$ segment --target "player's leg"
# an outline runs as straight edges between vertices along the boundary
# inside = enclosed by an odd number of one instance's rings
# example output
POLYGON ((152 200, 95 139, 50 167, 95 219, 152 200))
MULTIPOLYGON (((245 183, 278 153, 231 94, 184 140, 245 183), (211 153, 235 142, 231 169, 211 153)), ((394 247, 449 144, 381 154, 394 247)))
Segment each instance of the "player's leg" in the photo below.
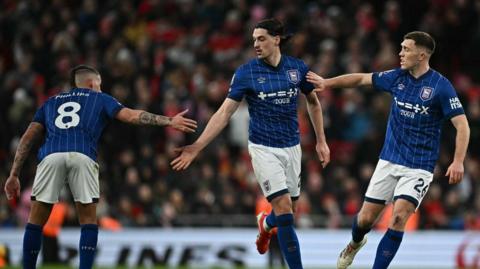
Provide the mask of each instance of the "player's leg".
POLYGON ((284 167, 284 173, 286 177, 285 183, 289 192, 271 199, 272 208, 276 215, 277 227, 277 237, 283 254, 290 268, 303 268, 302 265, 299 241, 296 234, 294 226, 294 214, 296 203, 300 195, 301 150, 300 145, 279 150, 276 154, 277 158, 282 162, 282 167, 284 167))
MULTIPOLYGON (((285 175, 280 160, 276 157, 274 153, 277 149, 255 144, 249 142, 248 150, 252 160, 252 164, 256 178, 264 195, 270 203, 274 197, 283 194, 288 193, 287 187, 285 181, 285 175)), ((265 212, 260 212, 257 216, 258 235, 255 243, 258 251, 261 255, 268 251, 270 240, 273 233, 273 228, 277 226, 277 221, 275 209, 274 208, 268 216, 265 212)))
POLYGON ((394 197, 395 201, 392 218, 389 224, 389 228, 379 243, 373 269, 387 268, 390 263, 393 259, 399 248, 402 241, 405 227, 408 220, 418 207, 423 199, 428 190, 430 184, 433 179, 433 174, 427 171, 419 169, 412 169, 401 166, 400 171, 403 175, 399 180, 394 193, 394 197))
POLYGON ((351 265, 355 256, 358 252, 366 243, 367 239, 366 235, 371 229, 378 219, 379 215, 384 210, 385 204, 376 203, 365 201, 363 204, 361 209, 358 214, 354 218, 352 224, 352 239, 347 245, 341 252, 337 261, 337 269, 344 269, 351 265))
POLYGON ((38 201, 32 201, 32 203, 27 225, 26 225, 24 234, 23 245, 23 268, 28 269, 36 268, 36 264, 39 252, 41 247, 43 226, 47 221, 49 217, 53 204, 46 203, 38 201))
POLYGON ((24 269, 31 269, 36 267, 36 263, 41 246, 43 226, 47 222, 54 203, 58 202, 60 192, 64 185, 65 173, 65 163, 62 154, 51 154, 44 158, 37 168, 36 174, 32 188, 32 192, 31 196, 32 204, 27 225, 26 224, 23 243, 23 254, 22 261, 24 269))
POLYGON ((301 260, 300 245, 295 231, 294 224, 294 217, 292 209, 292 203, 289 192, 284 194, 276 197, 271 200, 272 208, 276 212, 277 228, 277 236, 279 243, 281 249, 287 263, 291 269, 296 269, 303 268, 301 260))
POLYGON ((67 160, 68 176, 69 185, 75 202, 79 220, 81 227, 81 233, 79 242, 80 264, 80 269, 91 269, 93 266, 98 238, 98 228, 96 214, 96 204, 99 198, 99 179, 98 164, 85 155, 79 153, 71 152, 67 160))
POLYGON ((377 166, 369 184, 362 207, 357 215, 354 219, 352 225, 352 238, 345 248, 341 251, 337 261, 337 269, 344 269, 351 265, 357 252, 366 244, 367 239, 365 235, 369 232, 383 210, 386 203, 392 200, 397 180, 393 175, 397 168, 393 164, 379 159, 377 166))
POLYGON ((404 231, 405 225, 409 218, 415 211, 416 206, 409 201, 402 199, 397 199, 394 205, 393 214, 389 226, 389 228, 383 237, 378 245, 373 269, 389 268, 387 267, 393 259, 396 253, 399 248, 403 238, 404 231))
POLYGON ((98 238, 98 228, 96 214, 96 203, 84 204, 76 202, 76 207, 81 228, 81 232, 79 244, 80 258, 80 269, 91 269, 93 266, 97 244, 98 238))

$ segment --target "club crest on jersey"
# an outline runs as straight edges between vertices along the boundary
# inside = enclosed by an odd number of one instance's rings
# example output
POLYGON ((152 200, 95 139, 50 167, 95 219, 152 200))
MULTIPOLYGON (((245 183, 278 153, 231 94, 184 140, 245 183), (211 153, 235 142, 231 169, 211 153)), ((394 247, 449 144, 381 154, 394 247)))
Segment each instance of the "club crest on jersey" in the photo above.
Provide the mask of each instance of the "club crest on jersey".
POLYGON ((268 180, 263 182, 263 186, 265 190, 265 192, 269 193, 271 190, 271 186, 269 181, 268 180))
POLYGON ((287 73, 288 80, 292 83, 295 84, 299 83, 300 79, 300 77, 299 73, 297 69, 292 69, 294 70, 288 70, 287 73))
POLYGON ((420 95, 420 98, 425 101, 430 99, 432 97, 433 89, 433 88, 425 86, 426 87, 422 87, 420 95))

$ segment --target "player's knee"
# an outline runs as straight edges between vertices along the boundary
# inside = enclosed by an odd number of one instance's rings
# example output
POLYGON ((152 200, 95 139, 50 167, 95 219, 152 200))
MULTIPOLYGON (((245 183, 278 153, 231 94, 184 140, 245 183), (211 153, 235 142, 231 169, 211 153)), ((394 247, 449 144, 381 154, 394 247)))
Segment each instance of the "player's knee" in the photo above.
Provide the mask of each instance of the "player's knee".
POLYGON ((50 215, 51 211, 53 207, 53 204, 46 203, 37 201, 33 201, 32 204, 31 210, 29 215, 28 222, 34 224, 42 226, 46 224, 50 215))
POLYGON ((282 195, 282 196, 274 198, 271 202, 273 209, 276 215, 286 214, 289 213, 293 213, 292 201, 288 195, 282 195))
POLYGON ((412 212, 411 212, 408 210, 401 210, 393 213, 392 222, 392 226, 395 228, 403 228, 408 220, 408 219, 412 212))
POLYGON ((368 212, 363 212, 359 214, 357 218, 358 226, 364 228, 368 228, 372 227, 377 217, 374 213, 368 212))

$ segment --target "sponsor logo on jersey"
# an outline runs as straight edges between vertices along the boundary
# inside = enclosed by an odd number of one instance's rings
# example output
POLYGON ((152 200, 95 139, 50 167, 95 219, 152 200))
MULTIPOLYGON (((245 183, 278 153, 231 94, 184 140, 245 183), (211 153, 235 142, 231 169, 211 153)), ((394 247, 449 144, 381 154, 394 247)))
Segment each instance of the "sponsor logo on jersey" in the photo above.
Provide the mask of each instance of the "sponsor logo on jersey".
POLYGON ((287 77, 290 82, 294 84, 298 84, 300 80, 300 78, 299 71, 296 69, 292 69, 294 70, 288 70, 287 73, 287 77))
POLYGON ((422 105, 409 103, 407 102, 402 102, 397 100, 397 97, 395 97, 394 100, 396 104, 400 109, 400 115, 405 116, 410 118, 414 118, 416 113, 427 115, 429 115, 428 111, 430 107, 422 105))
POLYGON ((454 97, 456 98, 450 98, 449 100, 451 108, 451 109, 455 109, 462 108, 462 104, 461 104, 459 99, 457 98, 459 97, 454 97))
POLYGON ((422 87, 420 95, 420 98, 425 101, 430 99, 432 96, 433 90, 435 90, 431 87, 425 86, 426 87, 422 87))
POLYGON ((266 93, 262 91, 257 95, 261 100, 265 100, 268 96, 270 98, 274 98, 276 99, 272 101, 276 104, 283 104, 290 103, 290 98, 294 97, 298 95, 299 89, 297 88, 291 88, 287 90, 278 91, 276 92, 266 93))

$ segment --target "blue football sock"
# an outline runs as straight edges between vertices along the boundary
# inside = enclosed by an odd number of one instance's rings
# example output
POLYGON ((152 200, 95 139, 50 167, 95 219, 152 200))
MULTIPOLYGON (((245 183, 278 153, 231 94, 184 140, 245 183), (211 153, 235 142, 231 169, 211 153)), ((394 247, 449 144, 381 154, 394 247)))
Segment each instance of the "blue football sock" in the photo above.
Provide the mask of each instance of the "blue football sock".
POLYGON ((278 227, 278 232, 277 234, 279 243, 281 250, 290 269, 301 269, 303 268, 301 260, 300 248, 297 236, 295 232, 293 224, 294 222, 293 214, 285 214, 277 216, 276 215, 276 219, 278 227))
POLYGON ((98 235, 98 225, 94 224, 86 224, 81 226, 81 233, 79 246, 80 256, 80 269, 91 269, 94 261, 97 243, 98 235))
POLYGON ((276 227, 277 225, 276 217, 274 211, 272 210, 270 214, 266 217, 266 222, 269 227, 272 228, 276 227))
POLYGON ((359 243, 362 241, 366 233, 367 234, 371 229, 371 227, 366 228, 362 228, 358 226, 358 222, 357 217, 356 215, 353 220, 352 229, 352 238, 354 242, 359 243))
POLYGON ((403 236, 404 232, 396 231, 389 228, 381 240, 378 246, 374 264, 372 269, 384 269, 388 268, 389 264, 393 259, 401 243, 403 236))
POLYGON ((38 255, 41 247, 42 235, 42 226, 29 223, 26 224, 23 242, 23 261, 22 259, 24 269, 35 269, 38 255))

